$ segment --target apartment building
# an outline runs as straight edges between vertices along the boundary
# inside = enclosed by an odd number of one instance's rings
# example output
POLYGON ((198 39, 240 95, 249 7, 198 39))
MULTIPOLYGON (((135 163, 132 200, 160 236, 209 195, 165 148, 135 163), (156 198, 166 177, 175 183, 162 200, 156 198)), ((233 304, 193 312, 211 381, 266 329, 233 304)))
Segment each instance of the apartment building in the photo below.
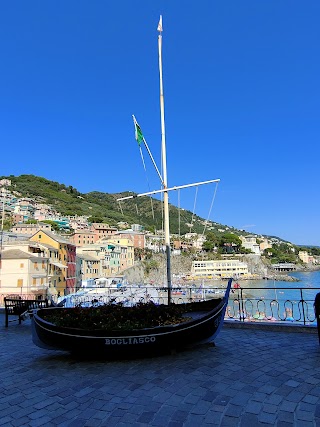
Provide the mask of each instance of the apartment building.
POLYGON ((126 230, 121 230, 116 232, 114 236, 132 240, 134 248, 137 248, 144 249, 146 245, 145 242, 145 234, 140 232, 128 229, 126 230))
POLYGON ((116 236, 112 238, 109 238, 107 241, 108 245, 113 244, 120 247, 120 271, 122 271, 133 266, 134 264, 134 247, 132 239, 123 237, 116 236))
POLYGON ((96 241, 99 239, 109 236, 113 235, 114 234, 118 231, 116 227, 112 227, 107 224, 103 223, 93 223, 90 228, 90 231, 94 233, 96 236, 96 241))
POLYGON ((299 257, 302 261, 303 262, 307 264, 314 264, 315 262, 315 258, 311 255, 309 255, 307 251, 299 251, 298 255, 299 257))
POLYGON ((242 245, 245 249, 249 249, 252 252, 258 255, 261 255, 260 249, 260 245, 257 243, 256 236, 250 235, 246 235, 248 236, 240 236, 241 242, 242 240, 242 245))
POLYGON ((248 274, 248 265, 238 260, 225 259, 227 260, 219 260, 197 261, 192 261, 191 276, 198 278, 213 278, 217 277, 226 278, 235 276, 242 276, 248 274))
POLYGON ((11 227, 11 231, 15 233, 22 234, 32 235, 39 230, 45 230, 51 232, 52 228, 50 224, 38 222, 39 223, 33 224, 17 223, 17 224, 11 227))
POLYGON ((35 253, 29 253, 18 248, 12 248, 10 249, 4 249, 1 254, 0 285, 0 290, 1 294, 24 295, 33 295, 36 297, 43 297, 47 295, 47 290, 49 286, 48 270, 49 260, 48 258, 35 253))
POLYGON ((78 255, 81 259, 82 263, 82 279, 85 280, 95 278, 99 278, 111 276, 117 274, 121 271, 121 246, 110 242, 106 241, 106 242, 99 244, 88 245, 78 248, 78 255))
POLYGON ((98 240, 97 236, 94 232, 87 230, 79 230, 70 235, 69 240, 72 244, 78 247, 84 246, 86 245, 93 244, 98 240))
POLYGON ((75 291, 76 285, 76 246, 64 239, 60 236, 46 230, 42 230, 35 233, 30 239, 31 242, 36 242, 48 248, 52 247, 51 253, 56 252, 57 254, 56 267, 60 269, 56 289, 61 296, 75 291))

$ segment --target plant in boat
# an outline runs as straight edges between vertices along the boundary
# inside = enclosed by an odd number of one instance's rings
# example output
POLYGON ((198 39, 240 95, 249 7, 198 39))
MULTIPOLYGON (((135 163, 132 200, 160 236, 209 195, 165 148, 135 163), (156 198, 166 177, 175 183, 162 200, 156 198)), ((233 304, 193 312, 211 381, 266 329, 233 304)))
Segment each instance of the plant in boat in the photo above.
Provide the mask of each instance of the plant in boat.
POLYGON ((78 307, 55 310, 47 310, 41 317, 45 320, 57 326, 90 330, 128 330, 149 328, 182 323, 192 319, 183 315, 188 312, 188 306, 183 304, 157 305, 152 302, 146 303, 139 303, 131 307, 124 307, 121 303, 115 304, 111 303, 96 307, 78 307))

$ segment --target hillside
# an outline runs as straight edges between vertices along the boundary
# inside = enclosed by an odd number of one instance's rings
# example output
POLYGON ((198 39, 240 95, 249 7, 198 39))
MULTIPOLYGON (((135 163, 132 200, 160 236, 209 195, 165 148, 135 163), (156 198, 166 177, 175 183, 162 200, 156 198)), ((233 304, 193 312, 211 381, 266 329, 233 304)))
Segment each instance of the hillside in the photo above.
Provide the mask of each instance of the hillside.
MULTIPOLYGON (((50 205, 63 216, 72 215, 83 215, 93 217, 101 220, 112 225, 117 225, 118 222, 123 221, 129 224, 141 224, 147 229, 162 229, 162 204, 159 200, 152 198, 152 206, 150 197, 137 198, 123 202, 119 205, 118 198, 135 193, 127 192, 113 194, 98 192, 80 193, 76 188, 45 179, 45 178, 32 175, 12 176, 2 176, 0 179, 6 179, 11 180, 12 185, 8 189, 15 194, 17 198, 26 197, 31 198, 40 203, 44 203, 50 205), (154 212, 153 218, 152 207, 154 212)), ((185 210, 180 210, 180 231, 181 235, 191 231, 189 225, 192 220, 192 212, 185 210)), ((169 209, 170 213, 170 232, 177 234, 179 230, 179 213, 177 207, 170 205, 169 209)), ((218 229, 225 229, 236 234, 250 234, 231 227, 215 223, 211 223, 207 229, 219 234, 218 229)), ((192 232, 202 233, 204 229, 204 219, 194 215, 193 222, 192 232)))

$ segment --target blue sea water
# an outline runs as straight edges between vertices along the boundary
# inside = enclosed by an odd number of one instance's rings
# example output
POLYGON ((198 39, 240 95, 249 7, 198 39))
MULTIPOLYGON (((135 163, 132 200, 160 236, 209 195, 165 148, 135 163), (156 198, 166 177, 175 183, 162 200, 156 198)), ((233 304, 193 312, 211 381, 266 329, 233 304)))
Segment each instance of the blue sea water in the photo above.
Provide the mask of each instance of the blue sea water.
POLYGON ((300 281, 294 282, 266 280, 248 280, 239 282, 242 288, 254 288, 259 296, 271 297, 276 295, 278 300, 291 299, 301 299, 301 294, 305 300, 310 300, 314 301, 316 295, 320 290, 320 271, 315 271, 313 272, 294 272, 290 273, 291 276, 296 278, 300 281))
MULTIPOLYGON (((294 272, 289 274, 300 281, 295 282, 266 280, 248 280, 238 281, 242 289, 242 296, 245 298, 247 307, 252 307, 252 310, 260 312, 261 311, 266 312, 268 316, 272 316, 277 312, 276 318, 283 320, 287 315, 285 311, 289 309, 295 319, 300 319, 307 318, 312 324, 314 321, 314 310, 313 305, 316 294, 320 292, 320 271, 312 272, 294 272)), ((237 298, 240 292, 234 289, 233 298, 237 298)))

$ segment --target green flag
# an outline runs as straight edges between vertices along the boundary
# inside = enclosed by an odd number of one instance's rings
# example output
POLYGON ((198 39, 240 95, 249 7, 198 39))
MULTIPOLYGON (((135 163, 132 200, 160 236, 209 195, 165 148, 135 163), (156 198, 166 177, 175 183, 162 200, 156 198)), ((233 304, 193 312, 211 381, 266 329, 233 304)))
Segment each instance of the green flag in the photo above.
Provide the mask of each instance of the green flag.
POLYGON ((139 147, 144 140, 144 137, 141 129, 135 118, 134 114, 133 116, 133 118, 135 129, 135 138, 139 145, 139 147))

